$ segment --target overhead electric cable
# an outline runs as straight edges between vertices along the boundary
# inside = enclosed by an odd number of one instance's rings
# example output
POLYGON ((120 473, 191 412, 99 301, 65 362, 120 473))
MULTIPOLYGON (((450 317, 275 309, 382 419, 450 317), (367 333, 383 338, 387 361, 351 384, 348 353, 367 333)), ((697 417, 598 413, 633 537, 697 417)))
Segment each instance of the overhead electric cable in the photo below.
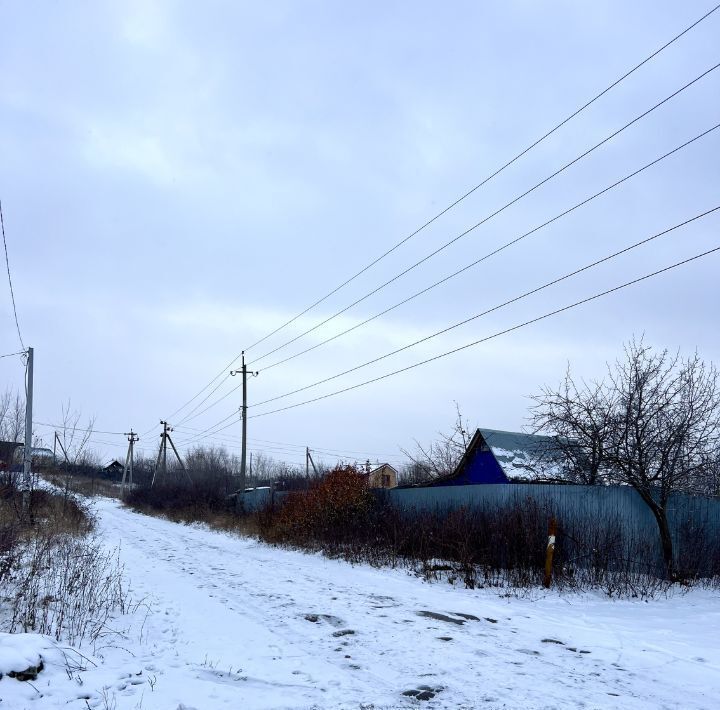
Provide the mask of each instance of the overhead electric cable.
MULTIPOLYGON (((246 348, 247 351, 276 334, 342 289, 433 223, 503 171, 551 136, 563 126, 579 115, 602 97, 709 17, 720 8, 720 3, 712 8, 634 66, 528 146, 444 209, 345 281, 301 312, 246 348)), ((170 415, 170 419, 196 399, 235 364, 241 356, 237 355, 206 385, 170 415)))
MULTIPOLYGON (((185 422, 195 417, 191 416, 216 392, 229 377, 229 373, 225 378, 221 379, 215 387, 199 402, 188 412, 183 416, 177 426, 181 425, 185 422)), ((177 413, 178 409, 173 415, 177 413)))
POLYGON ((636 242, 622 249, 544 284, 494 306, 488 309, 399 348, 344 371, 288 392, 250 405, 252 407, 258 407, 299 393, 344 376, 416 346, 510 305, 591 269, 639 247, 647 244, 678 229, 720 210, 720 205, 706 211, 644 239, 636 242))
POLYGON ((720 127, 719 123, 711 128, 643 166, 546 221, 457 270, 440 279, 402 300, 366 319, 320 342, 262 368, 265 371, 288 362, 298 357, 315 350, 354 331, 462 274, 497 254, 514 245, 615 188, 705 136, 720 127))
POLYGON ((21 356, 26 354, 26 351, 19 351, 17 352, 0 355, 0 359, 5 358, 16 356, 21 356))
MULTIPOLYGON (((316 452, 325 453, 329 455, 338 455, 346 457, 363 456, 386 458, 391 458, 399 456, 397 452, 393 454, 345 449, 340 450, 329 447, 323 447, 312 444, 299 444, 249 437, 248 443, 254 445, 257 450, 268 451, 277 451, 289 453, 304 453, 307 447, 316 452)), ((228 448, 237 448, 241 442, 240 436, 225 435, 222 440, 228 448), (233 447, 226 443, 227 439, 238 445, 233 447)), ((176 442, 178 446, 190 443, 192 438, 176 442)), ((174 426, 175 430, 182 432, 186 427, 174 426)), ((220 439, 212 435, 203 437, 203 439, 220 439)), ((201 432, 201 429, 194 429, 194 432, 201 432)))
POLYGON ((274 330, 245 348, 246 352, 263 342, 298 319, 342 289, 433 223, 533 149, 552 135, 563 126, 579 115, 603 96, 706 19, 720 8, 720 4, 715 6, 613 82, 519 153, 457 199, 418 228, 335 288, 274 330))
POLYGON ((612 133, 543 179, 473 225, 380 285, 305 331, 258 357, 252 362, 253 368, 261 360, 293 343, 318 329, 398 280, 416 268, 434 257, 475 230, 520 201, 583 159, 633 125, 720 67, 720 63, 717 63, 612 133))
POLYGON ((249 418, 257 418, 293 409, 345 393, 405 372, 483 343, 562 313, 669 271, 676 268, 720 251, 720 245, 711 249, 663 268, 588 297, 524 322, 427 359, 351 386, 301 402, 253 415, 249 415, 249 418))
POLYGON ((105 431, 92 428, 85 428, 64 424, 59 424, 47 423, 34 420, 32 424, 36 425, 43 426, 59 430, 83 432, 89 432, 99 434, 125 436, 124 432, 105 431))
MULTIPOLYGON (((446 282, 531 235, 627 181, 720 128, 720 122, 706 130, 626 175, 608 186, 579 202, 548 220, 463 267, 399 302, 361 322, 304 350, 268 366, 262 369, 266 370, 281 364, 332 341, 378 318, 434 288, 446 282)), ((200 416, 220 403, 235 392, 242 384, 238 384, 188 420, 200 416)), ((226 417, 220 424, 231 417, 226 417)))
POLYGON ((8 280, 12 304, 15 323, 20 344, 23 351, 26 350, 21 333, 17 313, 16 304, 10 269, 6 238, 4 226, 4 219, 2 211, 2 204, 0 200, 0 227, 1 227, 8 280))
POLYGON ((241 420, 240 412, 236 410, 214 424, 202 431, 191 440, 185 443, 192 443, 213 435, 228 428, 241 420), (234 420, 228 425, 219 429, 215 428, 222 424, 223 424, 232 418, 234 420))

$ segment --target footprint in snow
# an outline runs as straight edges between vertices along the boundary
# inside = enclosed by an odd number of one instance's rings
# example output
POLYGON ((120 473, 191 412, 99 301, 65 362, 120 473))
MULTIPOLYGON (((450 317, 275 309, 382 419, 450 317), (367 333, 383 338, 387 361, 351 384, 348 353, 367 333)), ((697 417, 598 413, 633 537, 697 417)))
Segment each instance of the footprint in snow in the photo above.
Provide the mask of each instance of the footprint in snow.
POLYGON ((326 622, 332 625, 332 626, 339 627, 343 625, 344 621, 338 617, 332 615, 324 614, 318 614, 311 613, 303 615, 303 618, 308 621, 312 623, 326 622))
POLYGON ((426 685, 420 685, 416 688, 407 690, 402 692, 402 695, 420 700, 427 701, 433 699, 436 695, 444 690, 444 686, 437 686, 433 687, 426 685))
POLYGON ((479 620, 477 617, 473 617, 470 615, 460 614, 452 616, 436 612, 423 610, 415 613, 419 616, 462 626, 470 619, 479 620))

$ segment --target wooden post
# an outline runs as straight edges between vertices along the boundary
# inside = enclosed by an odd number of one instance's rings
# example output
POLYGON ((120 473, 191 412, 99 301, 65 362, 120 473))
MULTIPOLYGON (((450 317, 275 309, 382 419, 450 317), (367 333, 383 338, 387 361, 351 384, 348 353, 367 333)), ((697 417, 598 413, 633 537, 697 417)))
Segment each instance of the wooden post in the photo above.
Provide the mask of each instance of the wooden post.
POLYGON ((545 569, 543 587, 548 588, 551 586, 552 574, 552 566, 557 530, 557 523, 555 517, 551 517, 548 528, 548 541, 546 551, 545 569))

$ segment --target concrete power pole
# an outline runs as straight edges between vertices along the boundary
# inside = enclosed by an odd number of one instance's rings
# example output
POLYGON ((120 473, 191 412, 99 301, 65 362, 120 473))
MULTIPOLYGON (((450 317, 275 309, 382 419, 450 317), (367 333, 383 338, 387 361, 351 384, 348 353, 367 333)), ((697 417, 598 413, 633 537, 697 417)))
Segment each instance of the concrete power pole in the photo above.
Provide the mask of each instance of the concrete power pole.
POLYGON ((169 441, 177 460, 178 464, 185 474, 189 482, 193 482, 170 436, 170 432, 174 429, 169 426, 168 422, 160 420, 163 427, 163 431, 161 435, 161 441, 155 468, 150 488, 154 487, 156 480, 159 480, 158 473, 158 468, 167 484, 167 443, 169 441))
POLYGON ((241 491, 244 492, 246 485, 246 460, 247 438, 247 370, 243 350, 242 359, 242 433, 241 466, 241 491))
POLYGON ((162 464, 161 472, 164 479, 166 480, 167 462, 167 450, 168 422, 160 420, 164 430, 160 436, 161 439, 160 446, 151 484, 151 488, 153 487, 158 477, 158 470, 162 464))
POLYGON ((34 349, 28 346, 27 355, 26 407, 25 418, 25 437, 23 457, 22 496, 23 518, 27 519, 29 513, 30 503, 31 477, 32 455, 32 420, 33 386, 34 349))
POLYGON ((318 475, 318 472, 310 451, 309 447, 306 447, 306 479, 310 478, 309 477, 309 465, 312 465, 313 470, 316 476, 318 475))
POLYGON ((129 445, 124 468, 123 473, 121 489, 124 496, 125 491, 126 479, 129 473, 129 479, 128 483, 131 490, 132 489, 133 483, 134 446, 134 444, 139 440, 139 436, 131 430, 129 433, 125 434, 128 438, 129 445))
MULTIPOLYGON (((241 494, 244 494, 246 483, 246 465, 247 457, 246 453, 247 447, 247 379, 248 373, 243 350, 242 355, 242 366, 241 370, 235 370, 230 372, 231 376, 242 374, 242 406, 241 408, 242 428, 240 487, 241 494)), ((257 376, 259 372, 250 372, 249 374, 253 376, 257 376)))

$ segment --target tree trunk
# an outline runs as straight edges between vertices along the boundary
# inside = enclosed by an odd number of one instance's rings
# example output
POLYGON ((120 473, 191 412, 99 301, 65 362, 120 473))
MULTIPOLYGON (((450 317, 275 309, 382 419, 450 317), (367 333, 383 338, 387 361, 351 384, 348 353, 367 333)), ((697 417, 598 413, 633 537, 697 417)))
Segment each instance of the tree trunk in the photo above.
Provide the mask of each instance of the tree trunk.
POLYGON ((677 580, 677 576, 675 568, 673 550, 673 545, 665 508, 653 503, 650 507, 657 522, 659 530, 666 575, 667 579, 673 582, 677 580))

